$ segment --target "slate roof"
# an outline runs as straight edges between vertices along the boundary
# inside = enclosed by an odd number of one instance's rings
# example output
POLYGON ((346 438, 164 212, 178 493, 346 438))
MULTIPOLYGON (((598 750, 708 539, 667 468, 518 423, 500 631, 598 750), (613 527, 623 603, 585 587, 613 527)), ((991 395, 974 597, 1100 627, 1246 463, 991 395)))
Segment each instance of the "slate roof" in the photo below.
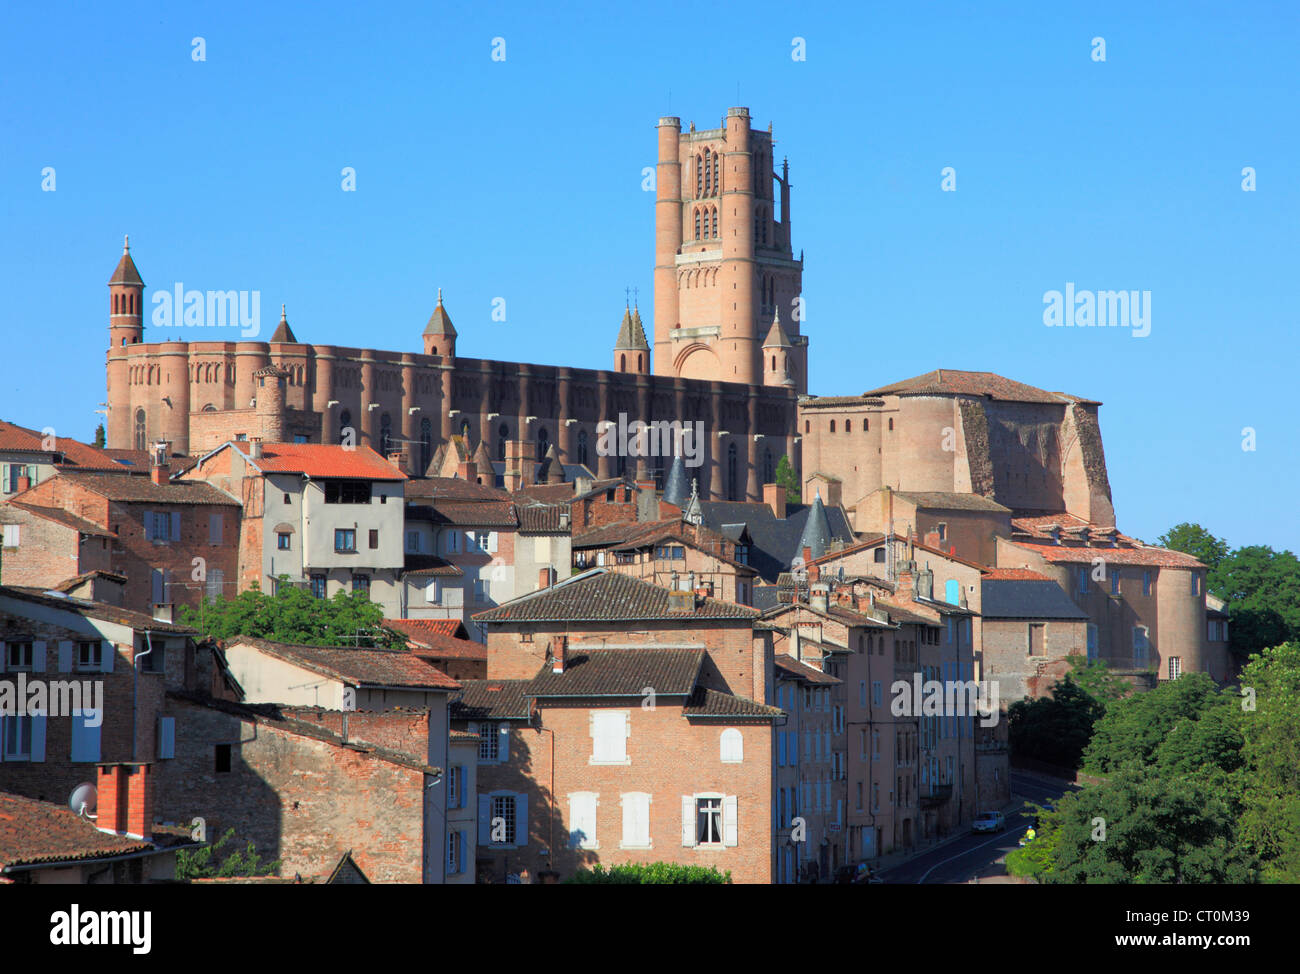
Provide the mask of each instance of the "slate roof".
MULTIPOLYGON (((769 506, 756 502, 700 501, 704 526, 721 533, 724 526, 743 525, 752 539, 747 562, 767 581, 774 582, 780 573, 789 570, 794 558, 801 555, 800 539, 811 510, 810 505, 788 505, 786 519, 777 519, 769 506)), ((823 507, 831 539, 851 546, 855 540, 854 534, 840 507, 823 507)))
POLYGON ((818 493, 805 520, 805 524, 797 545, 797 551, 801 554, 806 548, 813 559, 822 557, 826 552, 831 538, 829 525, 824 506, 818 493))
POLYGON ((614 350, 647 350, 649 348, 638 310, 634 317, 630 309, 626 309, 622 320, 614 350))
POLYGON ((124 251, 110 279, 109 284, 123 284, 140 286, 144 285, 132 258, 129 252, 129 236, 124 236, 124 251))
POLYGON ((225 641, 226 646, 250 645, 269 655, 346 684, 365 686, 439 690, 457 690, 461 685, 417 656, 406 651, 393 649, 313 646, 280 643, 247 636, 237 636, 225 641))
POLYGON ((521 690, 526 697, 543 697, 642 696, 646 687, 651 687, 657 696, 686 696, 693 691, 706 655, 703 649, 646 649, 613 650, 568 650, 564 673, 554 673, 551 664, 546 666, 521 690))
POLYGON ((90 820, 83 818, 65 806, 0 792, 0 865, 11 866, 107 858, 154 850, 154 843, 101 832, 90 820))
POLYGON ((602 568, 595 568, 560 581, 554 585, 474 615, 473 619, 479 622, 567 621, 572 622, 606 621, 749 620, 759 617, 757 611, 745 606, 708 599, 698 599, 694 610, 682 611, 670 609, 668 589, 602 568))
POLYGON ((470 679, 461 681, 463 690, 449 699, 449 714, 452 720, 497 720, 528 719, 530 715, 530 704, 523 694, 523 687, 530 682, 522 679, 506 680, 483 680, 470 679))
POLYGON ((439 288, 437 302, 424 330, 423 335, 430 335, 455 337, 457 333, 443 305, 441 288, 439 288))
POLYGON ((684 716, 695 719, 706 718, 758 718, 773 719, 785 717, 786 713, 782 709, 765 705, 747 698, 737 696, 702 687, 698 687, 682 711, 684 716))
POLYGON ((1029 619, 1086 620, 1090 617, 1074 603, 1056 582, 1046 579, 1008 579, 986 578, 982 580, 981 602, 982 614, 985 619, 1029 619))
POLYGON ((989 372, 975 372, 947 369, 938 369, 928 373, 865 392, 864 397, 927 395, 968 395, 981 396, 1000 401, 1060 404, 1076 402, 1100 404, 1059 392, 1050 392, 989 372))
POLYGON ((273 343, 297 343, 297 340, 287 321, 285 307, 282 303, 282 311, 281 318, 270 340, 273 343))

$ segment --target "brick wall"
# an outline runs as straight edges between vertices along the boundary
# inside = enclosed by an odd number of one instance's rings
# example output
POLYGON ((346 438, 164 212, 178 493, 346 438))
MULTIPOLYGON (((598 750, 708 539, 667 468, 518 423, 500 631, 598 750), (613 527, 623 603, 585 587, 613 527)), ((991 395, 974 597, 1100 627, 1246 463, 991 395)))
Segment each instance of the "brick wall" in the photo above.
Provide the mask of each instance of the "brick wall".
POLYGON ((107 538, 87 537, 83 542, 79 531, 15 507, 5 505, 0 508, 0 523, 20 525, 19 546, 5 548, 0 556, 0 584, 51 588, 68 579, 93 570, 111 570, 110 542, 107 538))

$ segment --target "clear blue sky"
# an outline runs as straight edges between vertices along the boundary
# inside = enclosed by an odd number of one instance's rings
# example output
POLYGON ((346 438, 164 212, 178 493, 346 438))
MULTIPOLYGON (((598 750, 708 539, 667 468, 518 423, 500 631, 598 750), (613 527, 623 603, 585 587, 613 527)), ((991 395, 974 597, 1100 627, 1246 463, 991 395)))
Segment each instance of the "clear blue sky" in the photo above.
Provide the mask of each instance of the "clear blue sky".
POLYGON ((641 190, 641 169, 655 164, 655 120, 668 113, 712 127, 731 105, 745 105, 791 159, 794 248, 805 250, 812 392, 847 395, 940 367, 988 371, 1103 401, 1101 425, 1120 529, 1150 540, 1179 520, 1197 520, 1232 543, 1300 548, 1295 350, 1300 167, 1296 56, 1300 17, 1296 3, 908 3, 850 9, 803 4, 310 4, 288 12, 256 4, 8 4, 0 41, 0 259, 4 264, 2 418, 89 440, 104 393, 108 281, 126 232, 148 288, 259 289, 264 329, 273 328, 281 301, 300 340, 414 351, 440 285, 466 356, 607 368, 627 287, 638 287, 646 320, 652 307, 653 195, 641 190), (1151 290, 1152 334, 1137 340, 1124 329, 1049 329, 1042 324, 1043 293, 1072 281, 1078 288, 1151 290), (357 192, 340 191, 342 167, 356 168, 357 192), (942 167, 956 168, 957 192, 940 191, 942 167), (1244 166, 1257 169, 1258 191, 1241 191, 1244 166), (506 298, 507 322, 491 321, 492 298, 506 298), (41 192, 41 170, 55 167, 56 192, 41 192), (807 61, 791 59, 793 37, 806 38, 807 61), (1090 58, 1094 36, 1106 39, 1106 62, 1090 58), (206 39, 206 62, 191 60, 194 36, 206 39), (1246 426, 1257 430, 1257 451, 1240 449, 1246 426), (505 62, 490 58, 496 36, 506 38, 505 62))

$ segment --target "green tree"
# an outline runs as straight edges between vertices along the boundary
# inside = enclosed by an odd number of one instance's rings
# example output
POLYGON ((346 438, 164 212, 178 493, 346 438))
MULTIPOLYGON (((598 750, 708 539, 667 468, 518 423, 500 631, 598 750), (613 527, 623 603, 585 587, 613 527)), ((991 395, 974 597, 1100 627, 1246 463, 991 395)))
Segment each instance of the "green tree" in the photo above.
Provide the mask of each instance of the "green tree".
POLYGON ((1056 682, 1049 697, 1017 701, 1008 708, 1010 749, 1014 755, 1031 758, 1070 768, 1078 768, 1096 723, 1104 714, 1109 703, 1122 697, 1127 691, 1127 684, 1110 672, 1104 663, 1077 654, 1070 657, 1072 669, 1056 682))
POLYGON ((1290 551, 1278 552, 1268 546, 1248 546, 1234 550, 1219 566, 1219 590, 1215 593, 1227 602, 1231 648, 1243 658, 1292 640, 1300 640, 1300 560, 1290 551))
POLYGON ((274 875, 282 865, 280 859, 265 864, 256 850, 253 842, 249 841, 244 850, 235 850, 224 857, 218 865, 215 861, 218 854, 233 838, 235 829, 231 826, 217 842, 192 850, 182 850, 177 853, 176 878, 183 880, 203 878, 220 878, 274 875))
POLYGON ((93 446, 100 449, 104 448, 106 444, 105 426, 101 423, 96 428, 93 441, 93 446))
POLYGON ((788 457, 784 454, 780 459, 776 468, 774 478, 777 485, 786 489, 786 503, 799 504, 801 495, 801 486, 796 473, 788 457))
POLYGON ((605 866, 598 864, 589 869, 581 868, 571 877, 563 882, 566 884, 727 884, 731 883, 731 871, 721 872, 713 866, 689 865, 665 862, 605 866))
POLYGON ((1217 572, 1224 559, 1228 556, 1229 548, 1227 542, 1213 535, 1199 524, 1184 522, 1174 526, 1156 540, 1161 546, 1191 555, 1207 566, 1207 588, 1217 594, 1217 572))
POLYGON ((305 589, 287 584, 287 576, 281 576, 277 594, 270 597, 254 587, 231 599, 206 600, 197 608, 182 606, 181 620, 210 638, 227 639, 241 635, 303 645, 316 645, 406 648, 406 641, 402 634, 383 627, 383 610, 362 592, 337 592, 331 599, 318 599, 305 589))
POLYGON ((1263 864, 1263 879, 1270 882, 1300 883, 1300 643, 1290 643, 1269 649, 1254 657, 1241 673, 1242 709, 1240 724, 1244 739, 1243 753, 1246 769, 1241 826, 1243 837, 1257 852, 1263 864))

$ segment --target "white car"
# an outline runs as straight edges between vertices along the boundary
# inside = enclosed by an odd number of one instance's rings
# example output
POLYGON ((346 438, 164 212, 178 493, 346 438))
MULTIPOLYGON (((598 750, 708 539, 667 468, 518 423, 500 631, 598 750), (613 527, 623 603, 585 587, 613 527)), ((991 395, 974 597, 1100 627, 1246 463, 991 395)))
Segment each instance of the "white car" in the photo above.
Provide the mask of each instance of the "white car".
POLYGON ((972 823, 972 833, 993 832, 1000 832, 1005 826, 1005 818, 1002 812, 988 811, 979 814, 972 823))

